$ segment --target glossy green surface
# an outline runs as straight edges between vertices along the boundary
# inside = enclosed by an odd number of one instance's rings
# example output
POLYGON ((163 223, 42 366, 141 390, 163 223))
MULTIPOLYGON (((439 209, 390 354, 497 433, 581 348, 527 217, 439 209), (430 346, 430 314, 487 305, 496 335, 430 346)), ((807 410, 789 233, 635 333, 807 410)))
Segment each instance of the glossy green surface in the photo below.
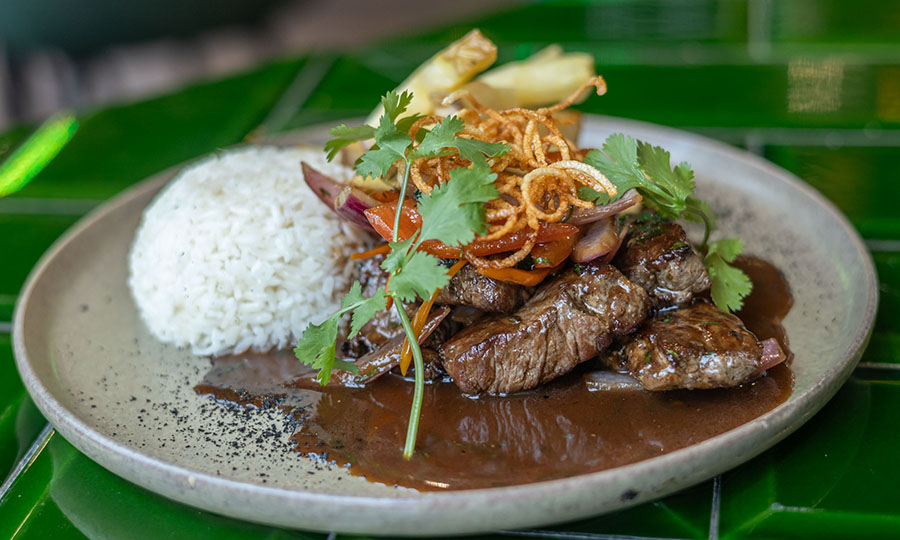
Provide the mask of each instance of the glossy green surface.
POLYGON ((13 468, 17 461, 24 455, 46 423, 22 385, 15 368, 10 337, 8 334, 0 334, 0 479, 4 479, 13 468))
POLYGON ((276 63, 250 73, 196 86, 175 94, 143 102, 101 110, 81 117, 79 131, 70 143, 40 175, 14 197, 84 199, 104 200, 151 174, 222 147, 240 142, 252 129, 259 125, 290 83, 302 65, 302 59, 276 63))
MULTIPOLYGON (((269 115, 289 87, 299 72, 309 93, 301 95, 296 112, 273 128, 289 129, 366 114, 378 96, 405 78, 411 68, 475 25, 500 44, 500 59, 520 59, 553 41, 594 55, 611 88, 607 96, 586 102, 584 110, 689 128, 759 153, 803 178, 841 208, 873 247, 882 292, 874 333, 862 367, 827 407, 800 430, 758 458, 722 476, 719 500, 712 481, 640 507, 570 524, 479 538, 589 538, 599 535, 666 538, 900 538, 900 515, 897 414, 900 396, 900 294, 900 193, 896 163, 900 162, 900 9, 881 1, 797 0, 792 2, 648 0, 533 4, 474 22, 394 39, 356 54, 278 62, 241 75, 202 84, 152 100, 80 114, 81 130, 53 163, 19 195, 0 201, 0 325, 11 320, 14 299, 27 273, 48 245, 85 211, 152 173, 246 138, 269 115)), ((234 521, 168 501, 110 474, 54 434, 0 502, 0 538, 323 538, 327 535, 288 531, 234 521)), ((0 334, 0 477, 31 444, 44 423, 22 392, 13 367, 7 334, 0 334)), ((20 127, 0 135, 0 160, 28 135, 28 128, 20 127)))
POLYGON ((900 239, 900 214, 897 210, 897 202, 900 198, 900 183, 881 177, 886 171, 890 171, 900 160, 900 145, 877 147, 850 147, 836 148, 805 146, 770 146, 765 149, 764 156, 801 177, 835 203, 854 224, 865 237, 884 239, 889 238, 900 239))
POLYGON ((742 467, 723 476, 721 538, 895 538, 900 528, 896 490, 900 477, 900 468, 896 467, 897 434, 885 431, 896 424, 896 412, 900 404, 900 374, 868 370, 859 370, 826 407, 800 430, 773 449, 742 467))
POLYGON ((406 40, 413 43, 444 43, 454 40, 476 26, 498 44, 517 44, 530 42, 547 43, 608 42, 640 45, 686 41, 697 42, 741 42, 747 39, 747 0, 671 0, 603 1, 569 1, 554 2, 552 7, 536 5, 503 11, 473 23, 454 25, 406 40))
POLYGON ((880 294, 878 314, 876 318, 875 330, 863 361, 877 363, 887 363, 900 364, 900 252, 875 252, 873 255, 880 282, 880 294))
POLYGON ((4 133, 0 134, 0 160, 4 159, 15 150, 18 145, 28 136, 30 129, 23 126, 17 126, 4 133))
POLYGON ((802 42, 813 43, 825 41, 831 41, 856 44, 881 43, 896 43, 900 38, 897 30, 900 26, 900 11, 894 3, 877 0, 865 0, 849 3, 842 0, 793 0, 789 2, 772 2, 771 38, 780 42, 802 42))
POLYGON ((79 215, 11 214, 0 214, 0 242, 2 242, 3 261, 0 265, 0 321, 10 321, 15 299, 29 272, 42 254, 65 230, 77 221, 79 215))

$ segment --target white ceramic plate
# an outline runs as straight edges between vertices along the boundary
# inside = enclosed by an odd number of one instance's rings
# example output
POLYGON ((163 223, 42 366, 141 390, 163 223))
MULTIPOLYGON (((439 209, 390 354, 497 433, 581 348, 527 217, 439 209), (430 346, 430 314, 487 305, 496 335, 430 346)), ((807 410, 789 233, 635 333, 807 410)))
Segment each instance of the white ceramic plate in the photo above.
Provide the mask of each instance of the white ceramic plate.
MULTIPOLYGON (((220 514, 268 524, 329 531, 423 536, 534 526, 573 519, 638 504, 695 484, 750 459, 792 432, 821 408, 851 373, 870 335, 877 302, 877 281, 870 257, 858 235, 831 203, 789 173, 756 156, 686 132, 615 118, 589 117, 582 131, 582 146, 599 146, 607 134, 620 131, 670 149, 674 161, 690 161, 696 173, 700 196, 709 199, 720 216, 722 235, 739 234, 747 243, 747 253, 763 256, 783 270, 793 290, 796 304, 784 322, 794 353, 795 390, 786 402, 752 422, 688 448, 619 468, 536 484, 478 490, 420 493, 367 482, 340 469, 331 469, 286 450, 290 427, 272 410, 248 414, 244 433, 220 427, 234 424, 233 414, 194 394, 192 388, 209 368, 209 361, 158 343, 141 324, 126 285, 126 256, 142 210, 172 175, 166 172, 132 188, 80 221, 50 249, 33 271, 19 299, 14 324, 15 353, 21 376, 39 408, 66 439, 101 465, 131 481, 170 498, 220 514)), ((326 130, 319 128, 299 133, 297 140, 320 143, 326 130)))

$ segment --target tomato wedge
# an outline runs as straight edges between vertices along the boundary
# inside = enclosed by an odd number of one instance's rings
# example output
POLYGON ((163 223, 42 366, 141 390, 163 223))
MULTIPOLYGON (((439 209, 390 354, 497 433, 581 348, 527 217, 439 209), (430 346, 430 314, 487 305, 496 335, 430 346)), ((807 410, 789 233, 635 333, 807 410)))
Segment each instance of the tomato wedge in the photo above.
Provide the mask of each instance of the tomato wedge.
MULTIPOLYGON (((378 234, 387 241, 391 242, 396 212, 396 202, 388 202, 367 209, 363 212, 369 222, 378 234)), ((405 240, 414 235, 421 226, 422 220, 415 207, 415 202, 410 199, 406 199, 403 204, 399 228, 399 240, 405 240)))
MULTIPOLYGON (((506 235, 498 239, 488 241, 477 239, 466 247, 474 255, 480 257, 520 249, 530 237, 528 231, 521 230, 506 235)), ((385 203, 365 210, 366 218, 378 234, 388 241, 392 241, 393 224, 396 213, 396 203, 385 203)), ((412 237, 421 226, 422 219, 415 207, 415 202, 407 198, 403 203, 398 236, 401 241, 412 237)), ((536 240, 538 244, 551 242, 566 237, 575 235, 579 230, 577 226, 561 223, 541 224, 536 240)), ((460 248, 451 247, 434 240, 428 240, 422 243, 421 249, 441 258, 460 258, 460 248)))
POLYGON ((540 244, 536 244, 530 253, 533 261, 534 268, 552 268, 557 266, 567 259, 571 253, 577 241, 578 235, 570 235, 560 239, 540 244))
POLYGON ((490 277, 499 281, 504 281, 518 284, 526 286, 535 286, 542 282, 549 274, 559 269, 562 265, 550 268, 542 268, 528 271, 515 268, 505 268, 499 269, 479 268, 478 272, 485 276, 490 277))

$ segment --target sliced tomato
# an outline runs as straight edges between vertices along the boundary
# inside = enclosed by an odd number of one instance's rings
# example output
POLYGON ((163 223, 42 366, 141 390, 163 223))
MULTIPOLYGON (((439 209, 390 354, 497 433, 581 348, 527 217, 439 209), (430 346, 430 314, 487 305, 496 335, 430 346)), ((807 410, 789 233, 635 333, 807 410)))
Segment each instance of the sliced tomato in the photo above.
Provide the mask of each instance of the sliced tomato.
MULTIPOLYGON (((391 241, 396 213, 396 202, 388 202, 370 208, 364 211, 366 218, 378 234, 387 241, 391 241)), ((414 235, 421 226, 422 220, 415 207, 415 201, 406 198, 403 205, 399 228, 399 240, 405 240, 414 235)))
MULTIPOLYGON (((477 239, 466 247, 473 255, 481 257, 520 249, 528 241, 529 231, 521 230, 506 235, 500 238, 488 241, 477 239)), ((378 234, 388 241, 392 241, 392 235, 396 210, 396 203, 385 203, 365 210, 366 218, 378 234)), ((413 199, 406 199, 403 204, 398 239, 407 240, 421 227, 422 219, 415 206, 413 199)), ((551 242, 569 236, 575 235, 579 230, 577 226, 561 223, 540 224, 536 240, 538 244, 551 242)), ((442 258, 460 258, 460 248, 451 247, 434 240, 428 240, 422 243, 422 250, 442 258)))
MULTIPOLYGON (((477 240, 468 246, 469 251, 476 256, 484 256, 511 251, 519 250, 528 241, 529 231, 521 230, 506 235, 498 239, 489 241, 477 240)), ((537 234, 536 243, 547 243, 568 236, 573 235, 579 231, 578 227, 562 223, 542 223, 537 234)))
POLYGON ((535 268, 552 268, 557 266, 567 259, 571 253, 577 241, 578 234, 563 237, 557 240, 539 244, 536 244, 530 253, 535 268))
POLYGON ((559 269, 561 265, 551 268, 542 268, 528 271, 515 268, 507 268, 497 269, 479 268, 478 272, 488 277, 501 281, 509 282, 527 286, 535 286, 539 284, 551 273, 559 269))

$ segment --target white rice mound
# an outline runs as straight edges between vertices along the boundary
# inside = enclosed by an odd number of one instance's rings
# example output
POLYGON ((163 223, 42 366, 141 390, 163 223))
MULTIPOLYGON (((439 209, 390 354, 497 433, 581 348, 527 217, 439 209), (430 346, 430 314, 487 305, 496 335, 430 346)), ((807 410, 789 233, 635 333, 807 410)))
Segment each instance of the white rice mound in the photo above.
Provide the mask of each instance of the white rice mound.
POLYGON ((339 300, 352 281, 353 265, 348 256, 365 248, 367 235, 329 210, 303 182, 300 160, 337 179, 346 180, 353 174, 349 168, 326 162, 321 149, 251 147, 222 153, 185 169, 160 193, 144 213, 129 256, 129 284, 141 317, 155 337, 164 342, 188 348, 197 355, 217 355, 284 347, 297 341, 309 322, 318 324, 339 308, 339 300))

